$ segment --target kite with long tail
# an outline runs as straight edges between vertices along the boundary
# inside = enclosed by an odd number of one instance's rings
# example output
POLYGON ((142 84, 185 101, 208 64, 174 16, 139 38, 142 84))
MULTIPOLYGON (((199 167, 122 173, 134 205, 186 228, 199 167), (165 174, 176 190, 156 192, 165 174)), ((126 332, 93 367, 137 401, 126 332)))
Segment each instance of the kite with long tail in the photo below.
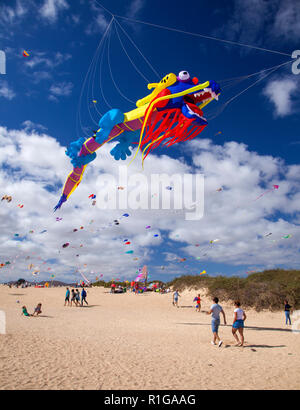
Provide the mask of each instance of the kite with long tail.
POLYGON ((132 154, 130 148, 137 147, 133 160, 141 149, 142 151, 142 163, 150 152, 162 144, 168 147, 176 143, 192 139, 202 132, 208 121, 204 118, 202 109, 213 100, 217 100, 221 90, 219 85, 215 81, 210 81, 200 84, 197 78, 191 78, 187 71, 181 71, 177 76, 172 73, 168 74, 158 83, 148 84, 148 89, 154 89, 151 94, 136 102, 137 108, 124 114, 118 109, 113 109, 109 111, 100 119, 98 131, 89 139, 81 138, 71 143, 65 154, 71 158, 73 169, 68 176, 63 189, 61 197, 54 210, 59 209, 81 182, 86 166, 96 158, 96 150, 108 142, 114 140, 119 143, 109 152, 116 160, 124 160, 132 154), (140 137, 134 132, 140 130, 140 137))

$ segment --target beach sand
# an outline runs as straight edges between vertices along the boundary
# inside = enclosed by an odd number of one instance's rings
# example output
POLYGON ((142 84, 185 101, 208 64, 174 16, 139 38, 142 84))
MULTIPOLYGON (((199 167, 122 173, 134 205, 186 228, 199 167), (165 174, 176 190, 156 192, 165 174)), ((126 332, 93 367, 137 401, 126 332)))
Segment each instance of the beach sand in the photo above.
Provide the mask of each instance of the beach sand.
POLYGON ((2 285, 0 289, 0 309, 6 313, 6 334, 0 334, 0 389, 70 389, 135 390, 252 389, 300 389, 300 332, 291 332, 291 327, 285 325, 284 312, 258 312, 246 310, 245 347, 236 347, 231 331, 234 306, 221 303, 227 316, 227 326, 220 326, 219 333, 224 343, 221 347, 211 345, 210 317, 205 314, 211 304, 211 300, 204 296, 200 313, 196 312, 192 301, 198 291, 183 291, 179 300, 179 308, 172 306, 172 294, 161 294, 149 292, 145 294, 110 294, 107 288, 87 288, 89 307, 64 307, 65 288, 10 288, 2 285), (21 309, 24 304, 31 314, 38 302, 42 303, 42 315, 38 317, 21 317, 21 309))

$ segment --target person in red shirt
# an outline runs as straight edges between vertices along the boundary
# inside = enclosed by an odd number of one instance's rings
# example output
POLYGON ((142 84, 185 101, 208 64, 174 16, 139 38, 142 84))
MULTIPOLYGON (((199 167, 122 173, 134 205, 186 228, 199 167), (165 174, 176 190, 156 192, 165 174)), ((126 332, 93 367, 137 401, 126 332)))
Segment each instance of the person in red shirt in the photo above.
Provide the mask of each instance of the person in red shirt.
POLYGON ((196 311, 200 312, 201 310, 201 301, 200 294, 198 294, 194 299, 194 300, 196 303, 196 311))

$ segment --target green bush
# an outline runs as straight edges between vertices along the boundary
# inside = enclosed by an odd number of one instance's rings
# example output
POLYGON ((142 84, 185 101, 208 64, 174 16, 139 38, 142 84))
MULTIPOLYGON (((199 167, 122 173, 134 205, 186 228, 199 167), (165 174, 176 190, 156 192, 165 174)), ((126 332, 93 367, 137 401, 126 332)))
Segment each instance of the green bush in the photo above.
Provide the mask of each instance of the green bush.
POLYGON ((300 271, 296 270, 285 270, 277 269, 275 270, 267 270, 262 272, 254 273, 245 278, 217 276, 217 277, 182 276, 171 281, 167 285, 179 290, 192 289, 207 288, 209 298, 218 297, 220 301, 240 300, 244 307, 250 307, 259 311, 263 309, 269 309, 274 311, 282 309, 285 298, 288 300, 290 305, 295 309, 300 309, 300 271))

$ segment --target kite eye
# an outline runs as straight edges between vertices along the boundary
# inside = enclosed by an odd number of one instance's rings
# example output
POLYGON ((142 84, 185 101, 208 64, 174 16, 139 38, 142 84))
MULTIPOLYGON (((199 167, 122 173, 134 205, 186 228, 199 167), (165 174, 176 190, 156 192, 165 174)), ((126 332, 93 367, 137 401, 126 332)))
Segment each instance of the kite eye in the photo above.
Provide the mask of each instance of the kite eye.
POLYGON ((185 81, 191 78, 190 77, 190 76, 188 72, 186 71, 181 71, 178 76, 180 80, 185 81))

